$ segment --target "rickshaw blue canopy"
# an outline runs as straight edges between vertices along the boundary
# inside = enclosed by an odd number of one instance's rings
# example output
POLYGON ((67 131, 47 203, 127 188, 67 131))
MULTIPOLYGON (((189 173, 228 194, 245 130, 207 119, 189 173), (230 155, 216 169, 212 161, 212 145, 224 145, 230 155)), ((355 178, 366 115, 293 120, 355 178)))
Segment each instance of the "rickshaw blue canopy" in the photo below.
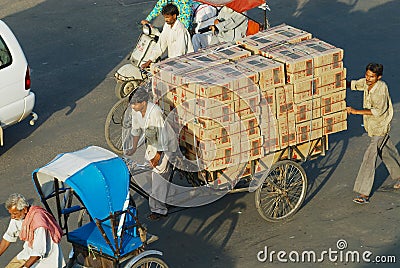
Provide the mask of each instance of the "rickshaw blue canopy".
POLYGON ((51 195, 54 191, 55 177, 59 182, 60 187, 71 187, 80 198, 92 218, 103 219, 110 215, 110 213, 126 209, 128 203, 129 193, 129 172, 124 161, 115 154, 103 148, 95 146, 91 146, 78 151, 59 154, 50 162, 46 165, 35 170, 32 175, 38 182, 40 186, 40 190, 45 197, 51 195))

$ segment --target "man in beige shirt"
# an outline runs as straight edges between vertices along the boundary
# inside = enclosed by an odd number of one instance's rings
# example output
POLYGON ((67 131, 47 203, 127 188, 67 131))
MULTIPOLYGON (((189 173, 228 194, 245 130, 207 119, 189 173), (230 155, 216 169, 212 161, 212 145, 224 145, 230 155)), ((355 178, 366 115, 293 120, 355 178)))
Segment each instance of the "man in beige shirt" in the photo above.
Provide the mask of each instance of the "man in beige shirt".
POLYGON ((383 72, 383 64, 371 63, 366 66, 365 78, 360 79, 355 81, 351 81, 351 90, 364 91, 363 104, 363 110, 357 110, 351 107, 347 107, 348 114, 356 114, 363 115, 363 119, 364 127, 371 139, 370 144, 365 153, 353 190, 360 194, 352 200, 359 204, 364 204, 369 202, 369 197, 374 181, 376 161, 378 154, 386 166, 391 176, 396 182, 393 187, 400 190, 400 157, 398 152, 389 137, 390 124, 393 117, 393 109, 391 100, 386 83, 381 80, 383 72))

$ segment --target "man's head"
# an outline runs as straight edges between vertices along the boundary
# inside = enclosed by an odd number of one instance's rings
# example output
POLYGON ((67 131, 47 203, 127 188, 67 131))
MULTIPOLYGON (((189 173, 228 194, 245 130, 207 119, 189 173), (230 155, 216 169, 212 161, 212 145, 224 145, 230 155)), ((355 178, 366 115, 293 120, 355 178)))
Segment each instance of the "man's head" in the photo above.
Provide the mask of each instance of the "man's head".
POLYGON ((162 8, 162 12, 161 12, 164 17, 164 22, 172 27, 176 21, 178 16, 179 16, 179 11, 176 5, 169 3, 162 8))
POLYGON ((130 104, 133 110, 138 111, 136 112, 143 111, 143 109, 147 107, 147 103, 149 99, 149 93, 142 88, 140 87, 136 89, 136 90, 129 98, 130 104))
POLYGON ((368 86, 372 86, 378 81, 382 78, 383 72, 383 66, 382 64, 374 63, 369 63, 366 67, 366 72, 365 74, 366 82, 368 86))
POLYGON ((29 205, 24 196, 20 194, 16 193, 10 195, 5 204, 6 208, 9 212, 11 216, 11 218, 17 220, 23 220, 28 212, 29 205))

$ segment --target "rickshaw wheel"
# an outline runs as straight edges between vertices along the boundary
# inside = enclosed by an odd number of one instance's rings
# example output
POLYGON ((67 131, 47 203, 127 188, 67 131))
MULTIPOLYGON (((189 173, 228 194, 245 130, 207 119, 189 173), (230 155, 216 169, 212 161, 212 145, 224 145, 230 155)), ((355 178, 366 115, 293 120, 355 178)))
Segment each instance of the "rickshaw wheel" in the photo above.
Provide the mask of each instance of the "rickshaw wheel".
POLYGON ((126 266, 126 268, 157 268, 155 267, 162 268, 168 268, 168 266, 164 261, 159 258, 155 257, 144 257, 137 262, 131 266, 126 266))
POLYGON ((136 88, 137 88, 141 81, 141 80, 120 81, 119 81, 118 79, 115 88, 115 94, 117 98, 122 99, 126 97, 136 88))
POLYGON ((301 206, 305 198, 307 190, 307 177, 303 168, 296 162, 289 160, 283 160, 274 164, 266 175, 262 185, 255 191, 255 201, 258 212, 267 221, 275 222, 286 219, 295 214, 301 206))
POLYGON ((125 112, 127 108, 129 103, 128 98, 125 98, 118 101, 111 109, 107 116, 105 124, 105 135, 106 141, 109 146, 115 153, 122 154, 122 127, 125 112))

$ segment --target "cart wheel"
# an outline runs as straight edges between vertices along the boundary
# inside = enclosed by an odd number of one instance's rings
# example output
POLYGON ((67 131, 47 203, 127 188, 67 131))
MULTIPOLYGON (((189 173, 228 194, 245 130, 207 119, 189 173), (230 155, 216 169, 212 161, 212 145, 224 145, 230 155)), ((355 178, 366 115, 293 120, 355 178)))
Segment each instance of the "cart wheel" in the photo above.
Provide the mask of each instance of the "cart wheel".
POLYGON ((266 175, 262 185, 256 190, 255 200, 257 209, 260 215, 267 221, 276 222, 287 218, 295 214, 301 206, 305 198, 307 189, 307 178, 304 169, 297 163, 290 160, 283 160, 285 161, 280 161, 274 164, 266 175))
POLYGON ((131 266, 126 266, 126 268, 157 268, 168 268, 168 266, 164 261, 159 258, 155 257, 144 257, 137 262, 131 266))
POLYGON ((105 135, 106 141, 110 148, 116 153, 122 154, 122 126, 124 115, 129 103, 128 98, 125 98, 118 101, 112 108, 108 114, 106 119, 105 126, 105 135))
POLYGON ((115 96, 116 94, 117 98, 122 99, 126 97, 136 88, 137 88, 141 81, 141 80, 122 81, 120 81, 118 80, 115 87, 115 96))

